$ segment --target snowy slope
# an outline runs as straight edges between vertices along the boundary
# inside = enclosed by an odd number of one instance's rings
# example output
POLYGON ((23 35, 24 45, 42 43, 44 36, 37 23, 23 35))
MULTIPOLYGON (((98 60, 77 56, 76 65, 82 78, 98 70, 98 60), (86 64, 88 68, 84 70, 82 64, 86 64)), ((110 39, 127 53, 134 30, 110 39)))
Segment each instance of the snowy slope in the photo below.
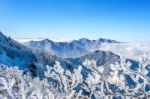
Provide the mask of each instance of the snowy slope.
POLYGON ((35 60, 35 58, 31 51, 27 48, 13 40, 9 37, 7 37, 1 33, 0 34, 0 63, 6 64, 6 65, 10 66, 14 66, 16 65, 20 67, 18 68, 24 69, 26 66, 30 66, 35 60))

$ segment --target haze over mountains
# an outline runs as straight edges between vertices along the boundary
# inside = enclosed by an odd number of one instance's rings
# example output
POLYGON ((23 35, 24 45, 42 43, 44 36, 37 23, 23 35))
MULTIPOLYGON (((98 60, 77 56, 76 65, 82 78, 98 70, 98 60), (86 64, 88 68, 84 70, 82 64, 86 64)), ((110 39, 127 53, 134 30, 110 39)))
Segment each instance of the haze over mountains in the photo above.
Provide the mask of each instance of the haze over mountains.
POLYGON ((39 41, 31 41, 23 43, 26 46, 32 49, 36 49, 52 54, 50 55, 55 55, 59 57, 65 58, 74 57, 79 57, 84 55, 90 52, 92 52, 100 49, 102 43, 120 43, 114 40, 106 39, 99 38, 101 39, 93 40, 91 40, 84 38, 81 39, 77 40, 74 40, 70 42, 55 42, 48 39, 46 39, 39 41))

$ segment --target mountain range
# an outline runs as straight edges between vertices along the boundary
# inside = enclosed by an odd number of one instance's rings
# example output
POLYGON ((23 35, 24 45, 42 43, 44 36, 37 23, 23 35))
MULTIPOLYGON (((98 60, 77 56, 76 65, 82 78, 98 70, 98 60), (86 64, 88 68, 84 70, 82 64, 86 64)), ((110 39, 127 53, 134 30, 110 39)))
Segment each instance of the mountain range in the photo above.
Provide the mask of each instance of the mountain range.
POLYGON ((114 40, 107 39, 103 39, 102 38, 95 40, 91 40, 84 38, 81 39, 77 40, 74 40, 70 42, 55 42, 48 39, 46 39, 39 41, 31 41, 23 43, 23 45, 27 46, 27 47, 32 49, 33 50, 39 50, 43 51, 52 55, 55 55, 62 58, 67 58, 78 57, 82 56, 91 52, 93 52, 100 49, 102 43, 120 43, 114 40))

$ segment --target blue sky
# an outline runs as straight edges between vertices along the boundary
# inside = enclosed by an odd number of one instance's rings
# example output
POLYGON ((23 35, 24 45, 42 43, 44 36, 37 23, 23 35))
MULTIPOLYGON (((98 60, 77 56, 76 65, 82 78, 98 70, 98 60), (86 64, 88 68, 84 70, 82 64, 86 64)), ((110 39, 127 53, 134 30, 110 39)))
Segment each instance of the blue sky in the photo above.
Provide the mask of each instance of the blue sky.
POLYGON ((103 38, 108 38, 123 41, 149 40, 150 36, 150 0, 0 0, 0 30, 5 34, 14 38, 36 38, 38 37, 49 38, 53 40, 68 40, 82 38, 82 37, 87 38, 94 39, 102 37, 103 38))

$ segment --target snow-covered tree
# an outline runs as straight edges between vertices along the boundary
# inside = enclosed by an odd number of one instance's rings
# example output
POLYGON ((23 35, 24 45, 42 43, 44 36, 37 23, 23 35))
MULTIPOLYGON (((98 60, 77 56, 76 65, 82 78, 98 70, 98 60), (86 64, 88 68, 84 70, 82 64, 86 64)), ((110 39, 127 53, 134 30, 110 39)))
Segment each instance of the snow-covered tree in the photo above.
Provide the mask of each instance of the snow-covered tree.
POLYGON ((114 63, 115 64, 106 64, 99 66, 97 64, 95 60, 86 60, 80 65, 75 68, 71 72, 70 70, 63 67, 59 61, 55 62, 54 66, 46 66, 46 71, 44 72, 45 76, 41 80, 39 77, 35 77, 29 76, 31 75, 27 73, 23 73, 23 71, 18 69, 17 67, 8 67, 4 65, 0 65, 0 98, 5 99, 81 99, 85 98, 94 99, 111 99, 115 98, 120 99, 131 99, 129 98, 136 99, 149 99, 150 97, 150 89, 146 88, 150 86, 150 57, 146 54, 145 54, 138 59, 140 60, 136 62, 138 66, 134 66, 134 62, 123 57, 122 58, 121 56, 119 61, 114 63), (85 67, 91 71, 87 72, 87 76, 83 75, 84 71, 83 73, 85 67))
POLYGON ((33 78, 28 74, 24 74, 23 76, 23 71, 20 70, 16 67, 7 67, 4 65, 0 65, 0 98, 3 99, 36 99, 34 98, 41 99, 54 99, 54 95, 52 91, 51 87, 50 89, 51 85, 47 83, 47 80, 43 79, 45 80, 41 80, 38 78, 33 78))

